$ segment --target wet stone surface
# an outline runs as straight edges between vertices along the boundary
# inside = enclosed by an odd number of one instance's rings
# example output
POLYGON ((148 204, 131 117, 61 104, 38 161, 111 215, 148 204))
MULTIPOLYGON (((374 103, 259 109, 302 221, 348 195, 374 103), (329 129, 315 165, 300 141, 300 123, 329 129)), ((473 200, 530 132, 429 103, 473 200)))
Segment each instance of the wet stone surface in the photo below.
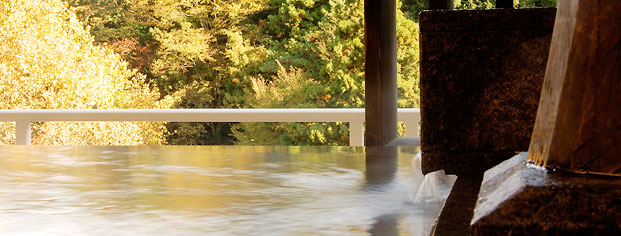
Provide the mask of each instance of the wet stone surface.
POLYGON ((608 176, 585 175, 566 172, 553 172, 540 167, 533 167, 525 166, 527 153, 522 153, 489 170, 485 174, 471 224, 473 235, 621 235, 621 178, 608 176))

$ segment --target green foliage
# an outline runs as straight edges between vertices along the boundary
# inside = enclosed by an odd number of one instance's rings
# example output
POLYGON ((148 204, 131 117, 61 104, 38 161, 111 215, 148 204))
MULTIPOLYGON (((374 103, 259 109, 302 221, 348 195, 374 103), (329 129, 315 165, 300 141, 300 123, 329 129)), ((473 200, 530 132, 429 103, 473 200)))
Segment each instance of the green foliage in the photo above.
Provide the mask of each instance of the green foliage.
POLYGON ((67 0, 70 6, 74 7, 75 11, 85 23, 91 27, 91 31, 97 42, 101 43, 116 39, 138 36, 140 32, 138 22, 131 19, 136 18, 131 11, 128 11, 128 4, 123 0, 67 0))
POLYGON ((407 15, 399 11, 397 14, 397 21, 398 55, 397 53, 398 67, 397 83, 398 91, 398 106, 406 108, 420 107, 420 99, 419 80, 420 76, 419 63, 419 51, 418 24, 404 16, 407 15))
POLYGON ((318 68, 310 67, 314 77, 323 84, 327 89, 323 95, 327 107, 363 107, 364 103, 364 18, 362 1, 346 1, 330 0, 326 9, 325 17, 321 19, 316 30, 307 34, 305 42, 310 44, 309 50, 304 50, 305 54, 298 55, 302 58, 309 58, 318 68), (309 55, 316 55, 320 58, 314 58, 309 55))
MULTIPOLYGON (((341 123, 280 123, 276 124, 262 123, 241 123, 234 126, 233 135, 238 139, 238 143, 244 145, 270 144, 287 145, 343 145, 347 143, 348 128, 341 123)), ((286 69, 277 61, 279 69, 276 76, 269 81, 261 78, 253 79, 253 86, 254 96, 249 102, 253 107, 276 108, 315 108, 324 104, 320 98, 323 89, 319 83, 309 78, 307 73, 300 69, 292 68, 286 69)))
POLYGON ((144 24, 146 16, 137 14, 138 13, 130 8, 130 3, 126 0, 66 0, 74 9, 79 18, 90 27, 90 31, 94 38, 96 44, 106 46, 122 56, 128 62, 130 67, 138 69, 142 73, 151 76, 149 66, 154 56, 154 49, 153 40, 149 32, 150 27, 144 24))
MULTIPOLYGON (((494 8, 496 4, 496 0, 456 0, 455 5, 456 9, 487 9, 494 8)), ((514 6, 518 8, 543 7, 556 7, 556 0, 514 0, 514 6)))
MULTIPOLYGON (((245 102, 252 107, 296 107, 314 108, 319 107, 352 108, 364 107, 364 35, 363 0, 329 0, 325 1, 271 1, 272 7, 279 9, 275 15, 268 15, 268 38, 279 40, 271 42, 268 55, 272 55, 260 68, 272 75, 265 80, 263 76, 253 80, 253 90, 248 94, 255 94, 245 102), (278 24, 286 27, 274 29, 278 24), (305 23, 299 19, 307 19, 305 23)), ((343 123, 311 123, 303 124, 286 123, 282 124, 238 124, 233 133, 241 144, 317 145, 347 145, 349 128, 343 123)), ((418 106, 418 28, 416 23, 405 16, 402 11, 398 10, 397 28, 399 53, 398 60, 398 78, 399 106, 410 107, 418 106)))
POLYGON ((319 83, 309 78, 307 74, 303 70, 292 67, 288 70, 278 61, 277 62, 279 69, 276 76, 270 81, 261 78, 253 79, 252 84, 255 97, 249 100, 250 105, 254 107, 267 108, 310 108, 322 105, 320 100, 317 103, 317 98, 321 95, 322 89, 319 83))
POLYGON ((427 0, 401 0, 402 4, 400 8, 401 10, 408 19, 418 21, 418 14, 423 10, 428 9, 429 1, 427 0))
MULTIPOLYGON (((257 31, 250 31, 246 34, 243 30, 250 16, 260 10, 263 3, 259 0, 237 0, 233 1, 221 0, 206 1, 202 0, 187 0, 183 1, 171 0, 154 1, 150 0, 128 0, 129 8, 142 16, 150 16, 140 20, 142 25, 149 25, 149 37, 154 41, 154 56, 149 66, 152 81, 164 92, 173 96, 175 108, 223 108, 244 107, 245 89, 250 87, 250 74, 261 74, 256 67, 257 63, 265 58, 265 51, 261 46, 255 47, 244 36, 257 34, 257 31)), ((167 125, 170 132, 167 139, 171 144, 230 144, 234 141, 231 135, 230 124, 212 123, 193 123, 183 124, 171 123, 167 125)))
POLYGON ((556 0, 520 0, 519 3, 519 7, 525 8, 530 7, 555 7, 556 5, 556 0))
POLYGON ((267 17, 268 21, 267 28, 270 34, 275 36, 275 39, 282 39, 287 40, 291 39, 296 40, 303 40, 302 37, 305 33, 316 29, 318 21, 323 17, 326 12, 322 9, 328 1, 326 0, 270 0, 269 4, 277 10, 277 14, 272 14, 267 17))
POLYGON ((455 0, 455 8, 458 9, 486 9, 495 8, 495 0, 460 0, 459 2, 455 0))
MULTIPOLYGON (((74 6, 85 9, 81 15, 85 21, 93 25, 93 32, 98 41, 117 48, 121 45, 135 45, 121 47, 131 64, 142 70, 146 68, 145 74, 165 94, 171 94, 175 108, 258 108, 281 107, 316 108, 324 107, 345 108, 364 108, 364 35, 363 0, 158 0, 71 0, 74 6), (144 57, 136 56, 141 51, 144 57)), ((234 142, 247 144, 347 145, 348 127, 344 124, 230 124, 185 124, 169 123, 168 142, 174 144, 228 144, 234 142)), ((415 22, 418 12, 427 5, 426 1, 406 0, 403 5, 399 1, 398 22, 399 49, 398 65, 399 105, 403 107, 418 107, 418 28, 415 22)))

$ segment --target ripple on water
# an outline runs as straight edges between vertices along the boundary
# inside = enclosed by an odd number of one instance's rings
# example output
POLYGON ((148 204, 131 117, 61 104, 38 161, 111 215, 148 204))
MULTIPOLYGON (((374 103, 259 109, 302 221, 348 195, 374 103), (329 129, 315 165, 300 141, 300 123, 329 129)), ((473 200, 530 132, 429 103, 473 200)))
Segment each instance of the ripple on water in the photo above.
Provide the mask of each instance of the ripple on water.
POLYGON ((293 148, 289 151, 286 147, 236 147, 234 152, 228 147, 84 147, 66 148, 44 147, 16 148, 0 149, 0 220, 0 235, 260 235, 289 235, 302 234, 325 235, 367 235, 383 228, 392 228, 402 235, 426 235, 430 230, 443 201, 415 203, 409 200, 412 192, 414 178, 411 153, 399 153, 398 164, 387 183, 370 182, 365 165, 364 149, 341 148, 293 148))

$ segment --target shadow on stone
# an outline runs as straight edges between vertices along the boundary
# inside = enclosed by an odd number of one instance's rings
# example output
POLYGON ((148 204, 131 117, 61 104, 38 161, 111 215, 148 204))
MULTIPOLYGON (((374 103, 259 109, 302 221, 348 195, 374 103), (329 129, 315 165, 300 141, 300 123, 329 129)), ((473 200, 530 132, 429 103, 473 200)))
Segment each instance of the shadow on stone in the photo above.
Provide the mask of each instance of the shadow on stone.
POLYGON ((441 212, 434 230, 433 235, 453 236, 470 235, 470 221, 473 216, 473 212, 477 200, 478 194, 482 179, 483 174, 472 174, 470 175, 460 175, 454 185, 448 198, 445 203, 441 212))

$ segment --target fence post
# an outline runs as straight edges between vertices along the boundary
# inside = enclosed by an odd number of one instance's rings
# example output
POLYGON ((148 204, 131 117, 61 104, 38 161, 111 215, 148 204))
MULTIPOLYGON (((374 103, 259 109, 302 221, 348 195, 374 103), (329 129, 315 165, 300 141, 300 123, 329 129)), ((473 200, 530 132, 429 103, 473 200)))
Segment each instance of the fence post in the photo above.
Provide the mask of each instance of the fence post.
POLYGON ((16 122, 16 144, 19 145, 31 145, 31 121, 27 120, 19 120, 17 121, 16 122))
POLYGON ((418 137, 420 136, 419 131, 419 127, 420 117, 416 116, 418 117, 414 117, 411 119, 407 119, 404 121, 405 125, 405 136, 408 137, 418 137))
POLYGON ((364 133, 363 122, 350 121, 349 123, 350 133, 350 138, 349 136, 350 142, 350 146, 364 146, 364 133))

